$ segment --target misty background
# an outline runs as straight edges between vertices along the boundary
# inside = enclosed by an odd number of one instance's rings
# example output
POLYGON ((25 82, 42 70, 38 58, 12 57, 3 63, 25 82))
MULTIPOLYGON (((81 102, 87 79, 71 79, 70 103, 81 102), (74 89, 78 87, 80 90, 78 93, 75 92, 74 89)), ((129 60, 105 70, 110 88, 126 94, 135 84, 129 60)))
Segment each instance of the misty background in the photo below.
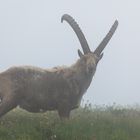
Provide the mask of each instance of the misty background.
POLYGON ((105 36, 116 19, 120 22, 117 30, 104 51, 104 56, 97 69, 96 73, 89 89, 83 98, 86 102, 88 99, 91 104, 110 104, 115 103, 123 105, 129 104, 132 105, 140 102, 140 2, 137 0, 119 0, 115 1, 109 0, 75 0, 69 0, 71 1, 61 0, 57 1, 53 0, 50 1, 46 0, 6 0, 4 1, 0 0, 0 72, 12 66, 23 65, 29 65, 38 66, 44 68, 52 67, 60 65, 71 65, 78 59, 77 50, 81 47, 77 37, 69 25, 65 21, 62 25, 60 22, 61 16, 66 13, 71 15, 78 23, 83 31, 88 41, 91 50, 94 50, 105 36))

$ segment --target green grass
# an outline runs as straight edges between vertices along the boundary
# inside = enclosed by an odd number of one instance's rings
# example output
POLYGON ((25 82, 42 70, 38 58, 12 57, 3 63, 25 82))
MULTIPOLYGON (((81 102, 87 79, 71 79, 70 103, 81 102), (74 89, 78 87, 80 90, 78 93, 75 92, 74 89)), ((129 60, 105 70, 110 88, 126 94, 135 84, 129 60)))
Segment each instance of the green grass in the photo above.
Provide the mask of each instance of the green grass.
POLYGON ((17 109, 10 112, 6 115, 0 119, 0 140, 140 140, 140 109, 123 108, 119 108, 112 106, 103 106, 91 108, 90 106, 78 109, 72 112, 71 119, 61 122, 56 112, 50 112, 42 114, 40 113, 35 114, 29 113, 23 110, 17 109))

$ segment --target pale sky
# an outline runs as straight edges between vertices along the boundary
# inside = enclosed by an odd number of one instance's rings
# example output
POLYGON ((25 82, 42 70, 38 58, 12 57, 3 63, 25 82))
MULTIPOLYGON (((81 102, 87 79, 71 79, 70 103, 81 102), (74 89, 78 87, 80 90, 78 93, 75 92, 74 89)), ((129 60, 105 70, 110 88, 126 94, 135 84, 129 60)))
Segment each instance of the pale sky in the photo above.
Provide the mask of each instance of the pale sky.
POLYGON ((74 33, 67 23, 60 23, 61 16, 66 13, 71 15, 78 23, 82 29, 89 43, 91 50, 95 49, 106 34, 116 19, 119 21, 119 27, 104 51, 104 56, 98 67, 94 78, 90 87, 84 97, 85 102, 87 100, 93 104, 112 104, 113 102, 124 105, 128 104, 132 105, 136 103, 140 104, 140 32, 140 2, 137 0, 97 0, 69 0, 71 1, 61 0, 57 1, 53 0, 49 1, 45 0, 7 0, 3 1, 1 0, 0 3, 0 70, 2 71, 14 65, 29 65, 38 66, 44 68, 48 68, 60 65, 70 65, 78 59, 77 49, 81 48, 79 41, 74 33))

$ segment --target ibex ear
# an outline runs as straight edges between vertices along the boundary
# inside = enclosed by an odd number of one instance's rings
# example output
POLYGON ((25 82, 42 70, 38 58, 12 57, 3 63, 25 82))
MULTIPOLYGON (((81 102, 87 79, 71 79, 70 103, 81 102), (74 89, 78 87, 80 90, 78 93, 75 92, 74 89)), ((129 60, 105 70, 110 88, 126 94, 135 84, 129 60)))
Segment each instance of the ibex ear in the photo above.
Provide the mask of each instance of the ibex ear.
POLYGON ((84 56, 82 52, 78 49, 78 54, 80 58, 83 56, 84 56))
POLYGON ((100 57, 99 55, 96 61, 96 64, 98 64, 98 62, 102 59, 103 55, 103 54, 104 53, 100 54, 100 57))
POLYGON ((103 52, 99 57, 99 60, 101 60, 103 56, 103 52))

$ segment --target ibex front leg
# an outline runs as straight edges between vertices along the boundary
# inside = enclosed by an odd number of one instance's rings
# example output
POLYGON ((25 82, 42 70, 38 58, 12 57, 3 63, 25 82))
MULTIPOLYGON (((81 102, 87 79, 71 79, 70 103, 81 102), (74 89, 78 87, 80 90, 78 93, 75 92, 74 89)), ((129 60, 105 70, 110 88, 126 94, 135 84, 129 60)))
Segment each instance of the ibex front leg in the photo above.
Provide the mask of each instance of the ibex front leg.
POLYGON ((58 110, 58 113, 61 119, 62 120, 69 119, 70 115, 70 110, 58 110))

